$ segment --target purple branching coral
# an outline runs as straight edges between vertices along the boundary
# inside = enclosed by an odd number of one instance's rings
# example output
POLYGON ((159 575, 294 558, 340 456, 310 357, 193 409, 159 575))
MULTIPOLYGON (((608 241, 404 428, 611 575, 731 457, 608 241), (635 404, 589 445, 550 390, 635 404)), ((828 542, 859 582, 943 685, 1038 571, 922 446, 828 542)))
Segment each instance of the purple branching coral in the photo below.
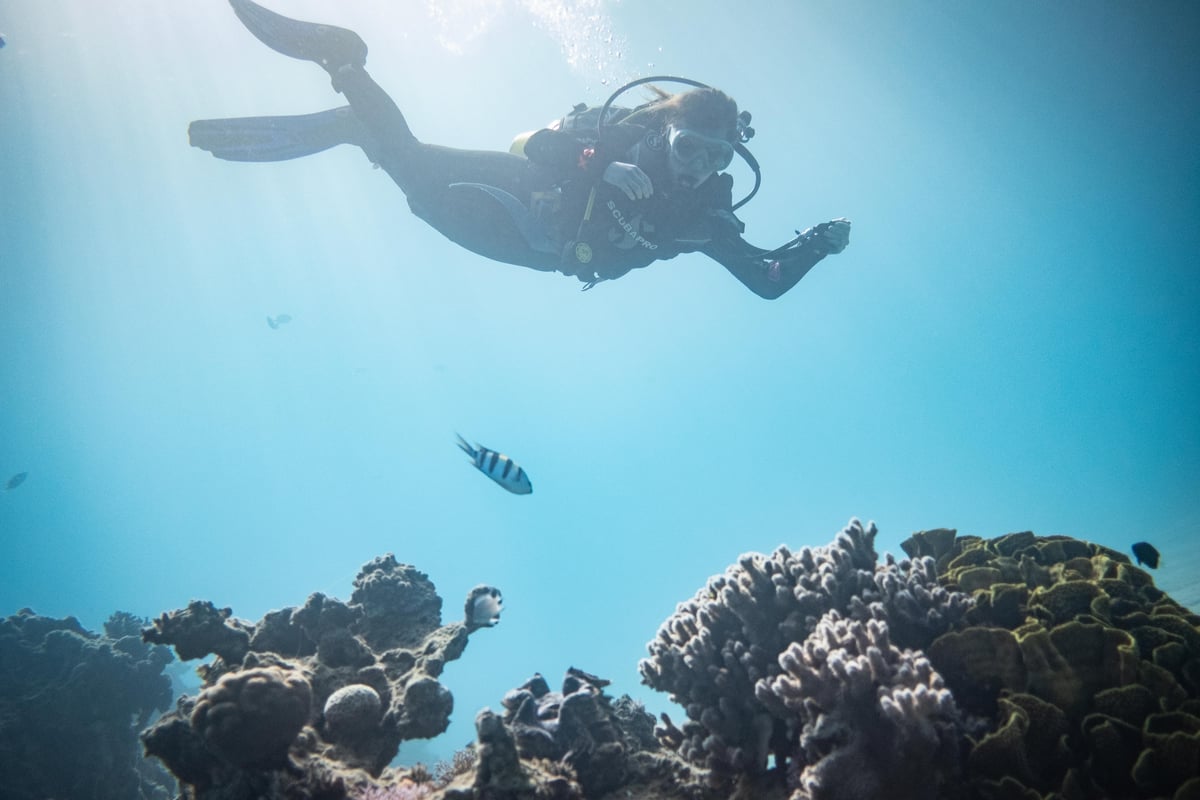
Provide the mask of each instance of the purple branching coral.
POLYGON ((656 689, 670 692, 673 700, 682 704, 693 723, 685 726, 681 753, 690 760, 723 772, 760 771, 765 768, 769 753, 787 749, 784 730, 755 697, 755 684, 781 674, 777 658, 791 642, 802 641, 822 614, 835 607, 846 608, 853 598, 873 593, 874 527, 866 531, 855 520, 830 547, 804 548, 796 554, 781 546, 770 557, 755 553, 745 554, 723 574, 712 577, 692 599, 679 605, 675 614, 663 623, 655 640, 648 645, 650 656, 639 665, 645 683, 656 689))
MULTIPOLYGON (((818 686, 793 674, 789 668, 804 662, 794 648, 808 645, 831 676, 846 668, 849 684, 871 696, 872 714, 892 714, 892 704, 875 703, 874 692, 917 691, 908 675, 917 667, 898 663, 901 658, 925 659, 917 652, 904 656, 891 643, 917 651, 960 620, 971 603, 967 596, 939 588, 932 559, 896 561, 890 557, 879 567, 873 545, 877 530, 854 519, 827 547, 805 547, 795 553, 782 546, 769 556, 750 552, 708 583, 664 622, 640 667, 644 682, 683 705, 689 720, 679 729, 668 724, 668 733, 686 759, 725 774, 764 771, 772 754, 777 765, 825 757, 811 731, 808 751, 800 744, 805 725, 811 722, 795 695, 779 698, 771 687, 804 687, 802 691, 844 693, 848 686, 818 686), (846 654, 826 642, 830 635, 823 623, 834 624, 855 621, 857 635, 882 637, 875 671, 861 671, 857 658, 868 658, 869 644, 846 654)), ((901 693, 887 701, 905 710, 910 696, 901 693)), ((860 646, 853 632, 848 640, 835 636, 835 641, 860 646)))
POLYGON ((865 622, 845 619, 831 610, 803 643, 792 643, 779 659, 784 674, 756 684, 757 695, 766 707, 794 714, 788 724, 790 736, 798 738, 799 750, 790 767, 789 782, 796 791, 791 800, 834 800, 870 797, 937 798, 941 789, 956 777, 960 715, 950 692, 925 655, 893 646, 879 604, 872 606, 877 616, 865 622))
MULTIPOLYGON (((929 557, 897 560, 890 554, 885 554, 885 565, 876 568, 874 578, 878 594, 878 602, 885 611, 892 637, 901 647, 925 648, 935 639, 961 621, 973 603, 968 593, 950 591, 939 584, 934 559, 929 557)), ((858 608, 859 598, 851 600, 852 617, 865 620, 868 615, 858 608)))

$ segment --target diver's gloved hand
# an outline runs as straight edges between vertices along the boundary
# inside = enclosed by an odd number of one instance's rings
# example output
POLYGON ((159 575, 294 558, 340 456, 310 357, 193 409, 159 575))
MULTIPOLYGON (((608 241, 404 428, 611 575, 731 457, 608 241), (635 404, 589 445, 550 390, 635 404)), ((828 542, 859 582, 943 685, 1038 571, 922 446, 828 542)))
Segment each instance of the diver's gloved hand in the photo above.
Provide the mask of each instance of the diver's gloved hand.
POLYGON ((850 220, 843 218, 838 218, 827 222, 819 224, 803 233, 808 239, 808 245, 827 254, 839 254, 848 246, 851 224, 850 220))
POLYGON ((653 186, 649 177, 636 165, 620 162, 612 162, 606 168, 602 176, 604 181, 620 189, 632 200, 649 198, 653 191, 653 186))

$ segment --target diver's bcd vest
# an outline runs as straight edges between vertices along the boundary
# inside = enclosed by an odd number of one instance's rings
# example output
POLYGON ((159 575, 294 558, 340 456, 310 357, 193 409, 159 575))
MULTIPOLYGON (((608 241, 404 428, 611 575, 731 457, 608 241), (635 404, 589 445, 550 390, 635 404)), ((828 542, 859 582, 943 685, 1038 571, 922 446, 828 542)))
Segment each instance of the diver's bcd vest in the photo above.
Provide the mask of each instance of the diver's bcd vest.
MULTIPOLYGON (((584 103, 579 103, 565 116, 547 124, 545 128, 569 133, 586 146, 594 146, 597 142, 597 135, 600 125, 600 114, 605 111, 603 106, 589 106, 584 103)), ((616 125, 638 109, 614 106, 609 106, 605 116, 604 125, 616 125)), ((510 152, 517 155, 525 155, 524 147, 529 138, 538 131, 527 131, 515 137, 510 148, 510 152)))
MULTIPOLYGON (((704 84, 690 79, 671 76, 651 76, 630 81, 616 90, 602 106, 589 106, 584 103, 576 104, 567 115, 548 124, 546 128, 568 133, 586 147, 597 147, 604 127, 618 124, 634 113, 663 101, 667 97, 660 97, 633 108, 613 105, 617 98, 634 87, 648 83, 677 82, 700 88, 709 88, 704 84)), ((623 266, 609 270, 593 268, 594 247, 578 235, 567 243, 562 253, 561 271, 567 274, 574 274, 585 283, 584 290, 592 288, 597 282, 618 277, 632 268, 623 266)), ((754 186, 746 196, 732 206, 728 213, 731 218, 733 212, 749 201, 757 192, 762 179, 758 163, 745 145, 754 135, 750 112, 742 111, 737 117, 739 141, 733 147, 754 173, 754 186)), ((530 204, 540 212, 539 205, 557 206, 558 188, 552 193, 536 193, 530 204), (554 194, 553 198, 539 197, 539 195, 554 194)), ((516 155, 525 156, 525 145, 537 131, 528 131, 515 137, 509 151, 516 155)), ((592 188, 579 228, 579 235, 583 232, 595 210, 596 190, 592 188)), ((796 239, 771 253, 780 252, 795 244, 796 239)))

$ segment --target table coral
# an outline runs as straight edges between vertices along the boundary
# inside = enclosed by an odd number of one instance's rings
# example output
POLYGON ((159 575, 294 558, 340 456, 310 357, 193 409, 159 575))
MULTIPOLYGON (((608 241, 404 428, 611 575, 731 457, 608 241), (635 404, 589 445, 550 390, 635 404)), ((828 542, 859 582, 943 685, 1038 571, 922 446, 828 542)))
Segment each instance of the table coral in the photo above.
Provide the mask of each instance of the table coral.
MULTIPOLYGON (((977 601, 965 618, 970 627, 942 635, 927 649, 930 658, 963 708, 986 719, 988 732, 973 739, 966 776, 972 792, 984 796, 1017 796, 1021 793, 1147 798, 1182 793, 1198 767, 1192 737, 1200 737, 1200 619, 1154 587, 1152 578, 1118 551, 1065 536, 1042 537, 1026 532, 990 539, 937 535, 938 563, 946 567, 940 581, 949 588, 972 588, 977 601), (996 572, 1005 583, 980 581, 981 569, 996 572), (1053 718, 1054 742, 1047 739, 1048 720, 1053 718), (1163 737, 1155 731, 1164 725, 1172 730, 1163 737)), ((934 546, 919 533, 905 543, 907 552, 926 552, 934 546)))

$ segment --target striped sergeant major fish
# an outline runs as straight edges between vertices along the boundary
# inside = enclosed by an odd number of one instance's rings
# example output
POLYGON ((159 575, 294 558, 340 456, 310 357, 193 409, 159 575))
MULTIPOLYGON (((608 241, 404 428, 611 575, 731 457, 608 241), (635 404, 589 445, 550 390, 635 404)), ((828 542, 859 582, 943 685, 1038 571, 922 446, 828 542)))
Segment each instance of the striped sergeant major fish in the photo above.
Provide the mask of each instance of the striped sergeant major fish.
POLYGON ((505 489, 515 494, 528 494, 532 492, 532 485, 525 471, 508 456, 477 444, 474 448, 460 435, 456 434, 458 438, 458 446, 473 460, 474 466, 505 489))

